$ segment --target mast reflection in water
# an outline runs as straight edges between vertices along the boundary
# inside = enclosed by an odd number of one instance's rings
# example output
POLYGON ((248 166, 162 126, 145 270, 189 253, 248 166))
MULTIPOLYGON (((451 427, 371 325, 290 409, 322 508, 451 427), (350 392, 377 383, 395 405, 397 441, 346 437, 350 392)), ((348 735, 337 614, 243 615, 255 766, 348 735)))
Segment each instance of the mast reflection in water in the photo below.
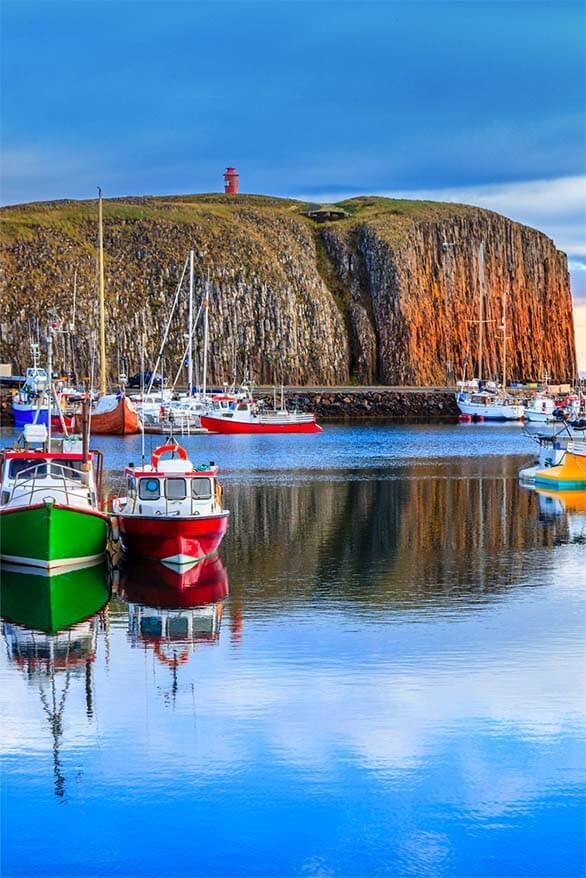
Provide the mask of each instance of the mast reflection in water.
POLYGON ((585 728, 584 629, 585 510, 579 498, 551 497, 519 487, 515 477, 524 458, 503 456, 397 462, 385 468, 363 463, 358 438, 353 468, 318 472, 275 471, 224 479, 234 521, 221 553, 190 570, 185 578, 149 563, 122 570, 106 613, 93 617, 80 655, 92 655, 90 699, 85 698, 85 663, 81 663, 80 692, 74 696, 74 668, 61 714, 62 689, 46 702, 59 720, 49 727, 37 691, 16 661, 8 623, 0 682, 10 712, 2 729, 5 874, 84 875, 89 851, 94 874, 153 875, 372 875, 453 876, 574 875, 583 873, 585 728), (18 831, 34 809, 23 845, 18 831), (56 738, 58 760, 54 775, 50 760, 56 738), (55 786, 66 791, 56 808, 55 786))
POLYGON ((105 564, 77 565, 52 575, 24 566, 4 564, 1 573, 1 606, 4 619, 3 630, 9 661, 22 671, 29 685, 37 693, 50 729, 51 735, 55 795, 61 799, 65 794, 65 779, 61 755, 65 707, 72 680, 84 685, 87 721, 93 720, 92 663, 95 657, 98 617, 94 615, 107 603, 109 596, 105 564))

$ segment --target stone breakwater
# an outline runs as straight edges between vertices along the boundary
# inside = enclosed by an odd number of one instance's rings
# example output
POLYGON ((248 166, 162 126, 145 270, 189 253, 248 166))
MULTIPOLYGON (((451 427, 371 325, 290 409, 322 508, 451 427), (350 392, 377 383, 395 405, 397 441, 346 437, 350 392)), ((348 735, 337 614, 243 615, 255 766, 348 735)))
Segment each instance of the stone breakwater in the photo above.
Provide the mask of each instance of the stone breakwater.
MULTIPOLYGON (((393 390, 384 390, 345 393, 335 392, 301 392, 287 395, 286 401, 289 408, 307 412, 314 412, 318 418, 331 419, 360 418, 384 418, 401 420, 454 421, 458 419, 459 412, 455 400, 454 393, 449 391, 393 390)), ((273 396, 263 395, 258 398, 263 400, 268 408, 273 407, 273 396)))

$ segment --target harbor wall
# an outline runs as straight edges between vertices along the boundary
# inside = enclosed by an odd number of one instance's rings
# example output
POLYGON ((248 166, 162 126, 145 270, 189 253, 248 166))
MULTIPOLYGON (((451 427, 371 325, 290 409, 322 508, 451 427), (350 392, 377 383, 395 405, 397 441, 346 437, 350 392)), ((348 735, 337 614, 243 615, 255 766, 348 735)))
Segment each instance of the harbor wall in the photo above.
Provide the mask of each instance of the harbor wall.
MULTIPOLYGON (((318 418, 330 419, 373 418, 414 421, 457 421, 459 414, 454 393, 449 391, 393 390, 387 391, 383 389, 351 392, 306 391, 286 394, 287 406, 305 412, 314 412, 318 418)), ((272 408, 274 400, 273 394, 263 394, 259 398, 263 400, 268 408, 272 408)))

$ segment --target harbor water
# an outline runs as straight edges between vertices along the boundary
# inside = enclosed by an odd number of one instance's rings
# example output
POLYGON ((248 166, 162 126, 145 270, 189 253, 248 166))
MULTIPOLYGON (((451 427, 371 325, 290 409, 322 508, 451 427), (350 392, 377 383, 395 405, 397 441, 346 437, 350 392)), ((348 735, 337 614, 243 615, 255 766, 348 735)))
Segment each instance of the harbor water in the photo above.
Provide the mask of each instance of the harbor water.
MULTIPOLYGON (((232 520, 217 559, 209 559, 175 600, 176 586, 156 565, 142 564, 112 573, 99 565, 85 581, 87 603, 75 598, 73 580, 58 608, 40 576, 36 585, 3 572, 3 642, 0 652, 2 875, 7 876, 460 876, 581 876, 585 870, 586 584, 586 505, 581 500, 520 487, 516 473, 536 450, 519 425, 331 425, 319 436, 197 436, 182 439, 194 462, 217 462, 232 520)), ((140 460, 140 437, 102 437, 91 443, 104 452, 109 492, 116 492, 121 467, 140 460)))

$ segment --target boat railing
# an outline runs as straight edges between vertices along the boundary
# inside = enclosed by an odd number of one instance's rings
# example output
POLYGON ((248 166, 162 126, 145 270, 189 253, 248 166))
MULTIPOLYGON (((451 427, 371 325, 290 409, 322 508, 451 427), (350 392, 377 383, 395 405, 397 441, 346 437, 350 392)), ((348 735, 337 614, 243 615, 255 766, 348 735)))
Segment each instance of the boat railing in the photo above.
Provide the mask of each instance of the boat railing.
POLYGON ((291 412, 284 410, 282 411, 263 411, 259 416, 259 421, 270 423, 278 420, 281 421, 285 420, 290 422, 303 423, 308 423, 314 421, 314 415, 309 413, 291 412))
POLYGON ((51 461, 43 461, 34 464, 24 469, 17 475, 9 496, 8 503, 16 499, 21 500, 27 497, 29 504, 33 502, 35 493, 42 491, 61 494, 65 495, 65 505, 71 505, 70 498, 88 501, 88 488, 83 484, 81 479, 82 473, 74 468, 51 461), (71 482, 74 478, 80 485, 78 490, 71 486, 71 482), (60 484, 46 483, 47 478, 56 479, 60 484))
POLYGON ((575 455, 580 456, 586 456, 586 440, 575 440, 568 443, 567 451, 575 455))

